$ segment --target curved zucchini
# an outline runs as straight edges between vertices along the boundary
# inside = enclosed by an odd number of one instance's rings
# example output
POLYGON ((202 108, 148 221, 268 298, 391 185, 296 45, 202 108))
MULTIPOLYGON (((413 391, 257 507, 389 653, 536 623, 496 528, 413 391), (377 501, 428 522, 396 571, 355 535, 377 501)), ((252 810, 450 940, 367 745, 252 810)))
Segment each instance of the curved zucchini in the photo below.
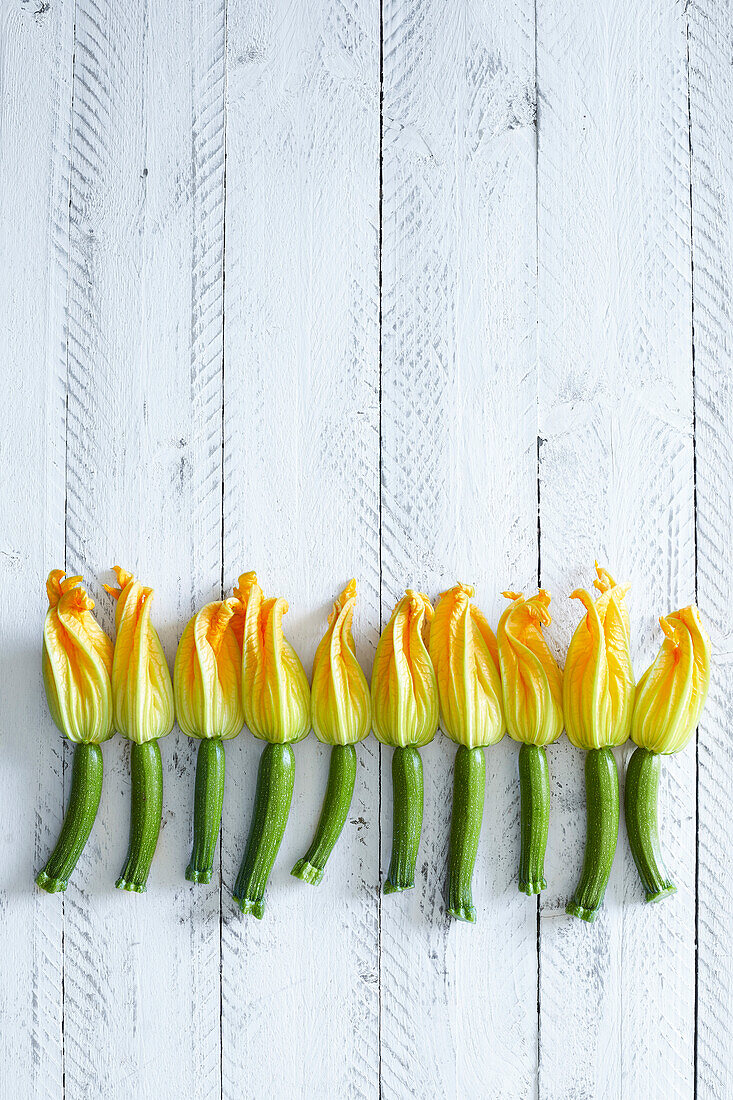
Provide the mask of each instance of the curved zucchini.
POLYGON ((625 785, 625 818, 630 847, 648 902, 654 902, 676 892, 676 888, 669 877, 664 864, 659 841, 657 821, 657 808, 658 788, 661 765, 661 755, 637 746, 627 766, 625 785))
POLYGON ((185 873, 186 880, 196 883, 209 883, 212 879, 214 854, 221 825, 225 771, 225 753, 223 741, 219 738, 201 739, 198 749, 194 798, 193 846, 191 859, 185 873))
POLYGON ((519 890, 530 896, 537 894, 547 887, 544 872, 544 863, 549 825, 550 790, 547 757, 544 747, 522 743, 518 759, 520 786, 521 821, 521 844, 519 878, 519 890))
POLYGON ((131 809, 129 846, 125 865, 116 883, 117 888, 139 893, 145 892, 150 868, 157 844, 162 816, 162 764, 158 740, 154 739, 143 744, 131 743, 131 809))
POLYGON ((58 840, 44 868, 35 879, 38 886, 49 893, 65 891, 70 877, 87 842, 96 816, 100 800, 103 774, 103 762, 101 749, 98 744, 77 743, 74 750, 70 796, 66 813, 58 840))
POLYGON ((259 764, 254 807, 246 849, 233 892, 233 896, 243 913, 251 913, 260 920, 264 913, 264 896, 269 876, 283 836, 289 813, 294 785, 295 760, 291 745, 268 743, 263 750, 259 764))
POLYGON ((353 744, 345 745, 334 745, 331 750, 328 781, 323 806, 313 842, 303 858, 297 861, 291 872, 293 876, 314 885, 322 880, 326 863, 343 829, 352 800, 356 773, 356 751, 353 744))
POLYGON ((423 775, 422 762, 418 749, 412 746, 394 748, 392 762, 393 798, 393 838, 391 858, 387 879, 383 888, 385 894, 402 891, 414 887, 415 868, 420 840, 423 812, 423 775))
POLYGON ((449 857, 448 914, 459 920, 475 923, 476 912, 472 899, 471 885, 482 822, 485 786, 485 758, 483 748, 468 748, 459 744, 455 758, 454 782, 449 857))
POLYGON ((588 922, 595 920, 603 900, 614 857, 618 834, 619 816, 619 795, 618 772, 612 749, 605 747, 586 752, 585 770, 587 817, 587 830, 584 860, 580 879, 570 902, 566 908, 566 912, 588 922))

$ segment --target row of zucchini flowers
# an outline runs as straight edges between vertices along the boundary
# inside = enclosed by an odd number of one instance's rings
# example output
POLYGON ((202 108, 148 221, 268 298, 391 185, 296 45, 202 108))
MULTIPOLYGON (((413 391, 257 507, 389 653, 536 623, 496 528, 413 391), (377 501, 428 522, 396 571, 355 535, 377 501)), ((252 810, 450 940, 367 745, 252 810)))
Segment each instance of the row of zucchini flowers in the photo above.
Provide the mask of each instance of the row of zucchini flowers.
POLYGON ((43 671, 50 711, 59 729, 76 743, 69 806, 56 848, 35 881, 48 892, 64 890, 90 833, 100 800, 102 773, 101 743, 116 729, 131 741, 132 802, 129 852, 117 887, 143 892, 158 838, 162 806, 162 768, 157 740, 171 731, 175 717, 185 734, 199 739, 194 798, 193 852, 185 876, 192 882, 210 882, 222 811, 225 760, 223 742, 247 727, 264 742, 248 840, 233 894, 242 911, 263 917, 266 885, 284 833, 292 798, 295 762, 292 746, 313 728, 319 740, 332 746, 327 789, 313 842, 291 874, 317 885, 346 820, 354 789, 357 745, 373 729, 380 742, 393 746, 393 844, 385 894, 413 887, 423 814, 423 775, 419 749, 433 739, 439 725, 457 743, 449 855, 448 912, 457 919, 475 922, 471 884, 483 814, 486 749, 507 732, 517 743, 521 809, 519 889, 531 896, 545 888, 544 863, 549 821, 550 787, 546 749, 565 729, 573 745, 586 750, 587 839, 582 873, 567 912, 594 921, 602 903, 617 843, 619 816, 618 772, 612 749, 631 736, 637 745, 626 774, 625 811, 630 846, 649 902, 675 891, 661 858, 657 824, 657 796, 661 754, 679 751, 691 739, 704 704, 710 676, 710 644, 695 606, 659 619, 665 636, 659 654, 636 687, 630 656, 630 626, 625 600, 628 589, 596 565, 598 597, 576 590, 586 612, 571 640, 563 673, 548 647, 542 628, 550 624, 548 593, 543 589, 528 599, 512 591, 495 635, 472 599, 474 589, 461 583, 442 594, 434 610, 427 597, 410 589, 398 603, 377 645, 370 688, 356 657, 352 631, 357 589, 353 579, 337 599, 314 659, 311 688, 299 658, 283 634, 284 598, 265 599, 254 573, 243 574, 231 598, 209 604, 189 620, 178 647, 172 684, 158 636, 150 620, 151 590, 117 567, 116 640, 115 647, 91 614, 94 605, 76 578, 53 570, 47 584, 50 605, 44 630, 43 671))

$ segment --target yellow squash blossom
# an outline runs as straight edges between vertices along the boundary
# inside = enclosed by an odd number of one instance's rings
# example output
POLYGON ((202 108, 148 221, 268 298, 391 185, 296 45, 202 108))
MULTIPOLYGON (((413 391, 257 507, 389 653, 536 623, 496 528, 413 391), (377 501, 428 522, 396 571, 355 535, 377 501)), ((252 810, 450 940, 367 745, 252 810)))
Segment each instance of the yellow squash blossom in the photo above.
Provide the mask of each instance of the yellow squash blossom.
POLYGON ((295 651, 283 635, 282 619, 289 606, 284 598, 264 599, 255 572, 241 575, 235 594, 245 609, 243 657, 243 697, 246 722, 253 735, 267 742, 260 757, 254 808, 247 844, 234 888, 233 895, 241 910, 261 918, 264 913, 264 900, 267 883, 288 819, 294 783, 295 756, 290 745, 306 736, 310 727, 310 689, 303 667, 295 651))
POLYGON ((113 705, 111 678, 113 662, 113 644, 91 614, 94 604, 80 585, 80 576, 64 578, 64 570, 52 570, 46 584, 49 606, 44 626, 42 668, 49 708, 55 724, 75 744, 68 809, 57 843, 45 866, 36 877, 37 886, 50 893, 65 891, 70 877, 89 837, 99 804, 103 774, 103 760, 100 744, 112 735, 113 705))
POLYGON ((356 773, 357 756, 354 745, 368 735, 371 724, 371 704, 368 684, 356 657, 352 628, 356 599, 356 582, 352 579, 335 602, 328 620, 328 628, 316 651, 313 666, 311 697, 311 718, 314 731, 320 740, 331 745, 329 776, 321 814, 313 841, 303 858, 297 861, 291 872, 296 877, 313 885, 321 882, 327 861, 344 827, 352 799, 356 773))
POLYGON ((241 686, 242 653, 241 644, 241 625, 238 632, 233 622, 240 614, 240 602, 236 597, 208 604, 188 621, 178 647, 174 670, 175 705, 178 724, 186 735, 202 739, 231 738, 239 733, 244 723, 244 714, 241 686))
POLYGON ((375 656, 371 684, 373 729, 379 741, 396 747, 423 746, 432 740, 437 730, 439 706, 436 677, 423 634, 433 615, 433 609, 429 600, 421 593, 409 589, 397 605, 379 640, 375 656))
POLYGON ((128 572, 118 566, 114 568, 120 588, 104 586, 117 602, 115 617, 117 634, 112 672, 115 728, 125 737, 138 744, 161 738, 171 731, 174 721, 174 697, 169 669, 158 635, 150 620, 150 613, 153 589, 145 587, 128 572))
POLYGON ((676 753, 686 746, 696 729, 707 695, 710 677, 710 641, 696 606, 688 606, 659 619, 665 637, 657 657, 638 683, 631 727, 631 737, 636 744, 652 752, 664 754, 676 753))
POLYGON ((472 586, 459 584, 441 594, 431 623, 429 649, 438 687, 442 728, 453 741, 470 748, 492 745, 501 739, 506 729, 502 704, 502 691, 498 665, 496 639, 484 616, 470 601, 475 593, 472 586))
POLYGON ((504 709, 509 735, 516 741, 538 746, 545 746, 555 741, 561 734, 563 727, 562 698, 562 673, 544 638, 543 627, 552 623, 549 611, 550 597, 546 590, 540 589, 536 595, 525 600, 521 594, 507 591, 502 594, 513 602, 502 614, 497 631, 499 659, 502 680, 504 709))
POLYGON ((245 718, 250 731, 258 738, 277 744, 297 742, 306 736, 310 727, 310 691, 307 678, 300 659, 284 635, 282 621, 289 605, 284 598, 264 599, 255 574, 249 573, 240 577, 240 587, 235 592, 247 606, 244 629, 243 674, 243 694, 245 718))
POLYGON ((500 741, 506 729, 503 710, 496 638, 483 615, 471 602, 474 592, 473 586, 460 583, 441 594, 431 623, 429 647, 437 684, 442 727, 447 736, 458 744, 455 757, 448 882, 448 913, 456 919, 473 923, 476 918, 471 885, 482 821, 485 787, 485 761, 483 748, 500 741))
POLYGON ((55 724, 72 742, 98 744, 111 737, 113 710, 111 680, 113 657, 113 643, 97 623, 92 613, 94 603, 80 584, 81 576, 64 578, 64 570, 52 570, 46 582, 49 605, 44 627, 42 667, 49 708, 55 724))
POLYGON ((371 725, 371 703, 368 683, 356 657, 352 626, 356 603, 356 582, 352 579, 335 602, 328 620, 328 629, 317 648, 313 664, 311 695, 311 715, 313 728, 319 740, 332 745, 349 745, 362 740, 368 735, 371 725))
POLYGON ((637 745, 627 765, 625 788, 625 817, 629 844, 648 902, 657 902, 677 891, 665 867, 658 832, 658 789, 661 770, 661 755, 679 752, 690 740, 698 724, 707 694, 710 676, 710 641, 696 606, 688 606, 659 619, 665 637, 657 656, 638 684, 631 726, 631 736, 637 745))
POLYGON ((595 601, 587 590, 577 589, 571 596, 581 601, 587 612, 574 634, 567 653, 563 680, 563 709, 566 731, 570 740, 577 747, 587 750, 623 744, 629 734, 634 697, 634 675, 631 661, 629 619, 625 599, 630 585, 617 585, 609 573, 596 565, 598 578, 594 583, 601 594, 595 601))

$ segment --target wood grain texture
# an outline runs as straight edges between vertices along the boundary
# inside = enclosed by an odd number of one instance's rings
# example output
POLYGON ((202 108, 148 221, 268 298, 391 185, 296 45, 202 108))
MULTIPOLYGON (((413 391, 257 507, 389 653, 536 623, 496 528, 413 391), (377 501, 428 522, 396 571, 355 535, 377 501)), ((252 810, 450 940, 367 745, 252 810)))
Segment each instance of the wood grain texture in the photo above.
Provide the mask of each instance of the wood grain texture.
POLYGON ((698 946, 697 1095, 701 1100, 715 1100, 733 1094, 733 1068, 728 1037, 733 1007, 733 984, 730 961, 733 956, 733 904, 722 868, 729 867, 733 853, 729 824, 733 815, 733 779, 730 766, 730 727, 733 699, 731 672, 733 665, 733 584, 730 566, 733 523, 733 361, 731 333, 731 291, 733 287, 733 152, 733 78, 730 61, 733 50, 733 14, 729 6, 699 1, 689 7, 689 61, 691 140, 696 439, 698 602, 713 639, 712 685, 698 736, 698 876, 697 925, 698 946))
MULTIPOLYGON (((538 162, 541 556, 543 581, 556 596, 557 636, 562 653, 580 616, 565 596, 578 585, 590 588, 596 556, 620 579, 631 581, 632 650, 638 676, 649 663, 662 638, 655 617, 694 599, 690 218, 685 15, 683 6, 649 2, 591 6, 539 1, 538 10, 539 157, 538 162)), ((680 893, 659 907, 645 906, 622 828, 604 911, 594 927, 566 919, 563 909, 580 869, 585 818, 581 755, 564 741, 553 750, 553 798, 547 871, 552 886, 542 904, 540 963, 540 1097, 549 1098, 632 1095, 689 1097, 693 1087, 694 985, 695 760, 691 752, 666 762, 661 808, 665 849, 669 852, 680 893)))
MULTIPOLYGON (((72 139, 67 489, 68 567, 83 572, 99 602, 102 620, 112 632, 113 607, 99 585, 114 562, 131 569, 157 590, 153 614, 171 665, 182 626, 192 610, 221 590, 221 391, 224 114, 224 5, 139 2, 117 10, 93 0, 77 0, 72 139)), ((163 827, 146 895, 124 894, 113 887, 126 850, 130 803, 129 748, 119 737, 105 746, 106 775, 100 816, 85 861, 66 903, 64 1013, 67 1095, 95 1095, 211 1096, 220 1086, 219 890, 194 890, 182 878, 189 852, 195 748, 176 730, 161 743, 164 765, 163 827)))
POLYGON ((579 1, 535 0, 171 0, 7 0, 0 15, 0 332, 4 381, 0 419, 0 507, 0 784, 8 824, 0 841, 0 1098, 143 1097, 491 1098, 557 1100, 652 1097, 723 1100, 733 1093, 730 864, 733 793, 729 762, 733 596, 733 361, 730 336, 733 283, 733 16, 715 0, 579 1), (407 584, 431 594, 464 579, 495 627, 505 587, 532 590, 539 577, 554 595, 549 638, 561 658, 580 615, 568 592, 591 582, 594 556, 630 582, 635 671, 641 675, 660 643, 657 614, 697 600, 714 638, 713 684, 696 747, 664 762, 660 809, 664 848, 680 892, 659 906, 645 906, 623 829, 604 912, 592 928, 563 915, 581 863, 585 817, 581 756, 563 739, 549 750, 552 802, 546 893, 539 909, 515 889, 519 841, 516 746, 507 739, 487 752, 487 796, 474 887, 478 925, 448 924, 444 902, 454 746, 440 735, 424 752, 426 812, 416 890, 381 898, 391 839, 391 751, 362 744, 350 821, 318 889, 288 875, 312 837, 325 786, 329 752, 311 736, 298 746, 294 805, 261 923, 239 915, 230 898, 247 831, 261 746, 246 731, 228 747, 220 880, 194 890, 182 877, 189 855, 196 746, 176 731, 164 741, 164 825, 146 897, 114 891, 127 843, 130 796, 127 744, 118 737, 103 747, 106 773, 99 819, 65 898, 40 895, 31 880, 56 840, 72 758, 48 716, 38 668, 44 579, 52 565, 82 572, 110 632, 114 610, 101 585, 117 561, 156 587, 154 614, 170 663, 187 617, 255 567, 266 592, 290 599, 286 628, 308 671, 334 595, 353 574, 358 582, 357 651, 369 672, 379 629, 407 584))
MULTIPOLYGON (((382 427, 382 621, 408 585, 435 596, 459 580, 474 583, 478 602, 495 626, 505 586, 532 587, 536 582, 536 384, 534 326, 536 318, 534 40, 533 5, 489 9, 470 3, 384 3, 384 43, 382 427)), ((507 740, 487 751, 487 802, 474 886, 478 925, 449 924, 444 903, 454 746, 440 734, 424 751, 425 813, 415 892, 384 897, 381 904, 382 1089, 384 1097, 531 1096, 536 1074, 536 907, 516 887, 518 859, 518 786, 515 745, 507 740)), ((391 750, 382 749, 382 872, 386 874, 391 840, 391 750)))
POLYGON ((0 544, 0 628, 2 740, 0 780, 6 825, 0 837, 0 1029, 1 1092, 8 1096, 60 1097, 63 1083, 62 975, 64 899, 43 894, 34 887, 33 876, 42 867, 56 839, 63 811, 63 743, 47 712, 40 673, 40 640, 45 609, 44 586, 48 569, 64 563, 66 310, 69 161, 73 5, 59 2, 52 11, 38 11, 36 5, 5 4, 0 15, 0 323, 3 336, 3 397, 0 406, 0 466, 2 470, 0 544))
MULTIPOLYGON (((266 594, 286 596, 291 606, 284 627, 309 672, 333 600, 346 580, 355 575, 359 595, 355 633, 359 655, 368 671, 378 630, 378 251, 379 154, 378 9, 374 3, 257 3, 229 0, 225 346, 225 582, 228 588, 242 571, 255 568, 266 594)), ((349 820, 320 886, 313 888, 290 877, 289 871, 310 843, 325 788, 329 752, 311 737, 296 746, 296 780, 290 820, 268 888, 264 920, 241 916, 230 895, 244 848, 262 745, 245 730, 237 742, 236 779, 225 810, 223 850, 223 1096, 375 1097, 378 1090, 378 909, 377 749, 373 739, 358 748, 357 784, 349 820)))

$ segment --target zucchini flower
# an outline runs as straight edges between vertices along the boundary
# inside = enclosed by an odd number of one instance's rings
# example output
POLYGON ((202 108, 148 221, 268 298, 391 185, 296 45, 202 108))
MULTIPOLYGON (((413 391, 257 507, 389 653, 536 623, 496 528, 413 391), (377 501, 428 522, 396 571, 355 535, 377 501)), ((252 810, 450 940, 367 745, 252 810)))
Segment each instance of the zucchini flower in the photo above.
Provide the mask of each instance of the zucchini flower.
POLYGON ((111 677, 114 645, 91 614, 95 604, 80 585, 81 577, 64 578, 64 570, 52 570, 48 576, 47 587, 49 606, 44 626, 42 665, 44 682, 50 713, 58 729, 75 744, 69 804, 58 841, 45 867, 36 878, 37 885, 49 893, 64 891, 87 841, 99 806, 103 773, 103 762, 100 744, 112 735, 112 696, 111 677))
POLYGON ((648 902, 657 901, 677 891, 665 869, 658 836, 657 817, 658 788, 662 755, 678 752, 686 746, 696 729, 706 700, 710 677, 710 641, 696 606, 689 606, 659 619, 665 637, 657 657, 638 683, 631 723, 631 738, 637 745, 627 767, 625 790, 625 815, 630 846, 648 902))
POLYGON ((116 883, 117 888, 139 893, 145 891, 150 868, 157 844, 162 816, 162 766, 158 739, 170 733, 174 722, 174 695, 169 670, 158 635, 149 618, 154 590, 140 584, 130 573, 114 566, 119 588, 104 586, 117 602, 115 616, 117 633, 112 670, 112 683, 115 727, 131 744, 131 779, 132 793, 129 846, 125 865, 116 883))
POLYGON ((242 575, 235 594, 246 608, 243 643, 243 703, 246 723, 254 736, 268 742, 260 758, 254 808, 246 849, 234 889, 234 898, 242 911, 262 919, 267 882, 285 830, 293 792, 295 760, 291 745, 305 737, 310 729, 310 691, 305 671, 295 651, 283 635, 282 619, 289 607, 284 598, 265 599, 254 572, 242 575))
POLYGON ((549 773, 545 748, 559 737, 563 728, 562 699, 562 673, 544 638, 543 627, 550 625, 550 594, 541 588, 536 595, 525 600, 521 594, 507 591, 502 594, 513 601, 501 617, 498 628, 498 647, 503 689, 504 708, 510 737, 522 744, 518 755, 521 813, 521 841, 519 890, 531 896, 545 888, 544 863, 548 832, 550 796, 549 773))
POLYGON ((419 747, 432 741, 437 729, 439 708, 437 683, 424 635, 434 612, 427 596, 409 589, 397 605, 379 640, 374 661, 371 686, 373 728, 378 741, 394 746, 392 762, 393 794, 393 836, 392 855, 384 892, 389 893, 414 887, 414 876, 423 816, 423 775, 419 747))
POLYGON ((311 884, 317 884, 322 880, 326 863, 344 826, 352 800, 356 771, 356 744, 368 735, 371 725, 371 704, 369 686, 357 659, 352 632, 353 617, 356 605, 356 582, 352 579, 335 602, 328 620, 328 629, 318 645, 313 663, 311 697, 311 723, 318 739, 331 746, 329 776, 321 814, 313 842, 303 858, 296 863, 291 874, 311 884))
POLYGON ((563 678, 563 709, 566 732, 574 746, 588 750, 585 765, 587 817, 587 840, 581 877, 566 912, 590 922, 595 920, 603 900, 617 844, 619 809, 618 773, 611 746, 620 745, 628 738, 634 697, 634 679, 631 661, 629 617, 625 602, 628 585, 617 585, 609 573, 596 564, 597 578, 594 584, 601 594, 595 601, 586 590, 576 590, 571 597, 580 599, 587 613, 576 629, 568 650, 563 678))
POLYGON ((476 919, 471 886, 482 822, 485 788, 485 769, 484 746, 494 745, 503 737, 506 727, 503 709, 496 639, 484 616, 470 601, 474 594, 473 586, 458 584, 439 597, 430 629, 429 648, 437 683, 442 729, 458 746, 456 753, 449 858, 448 911, 453 918, 474 923, 476 919))
POLYGON ((174 692, 178 724, 186 735, 199 739, 194 800, 193 852, 185 876, 191 882, 210 883, 212 876, 215 847, 221 824, 225 771, 224 740, 237 736, 245 723, 241 689, 243 610, 240 600, 234 597, 207 605, 189 620, 179 643, 174 668, 174 692))

